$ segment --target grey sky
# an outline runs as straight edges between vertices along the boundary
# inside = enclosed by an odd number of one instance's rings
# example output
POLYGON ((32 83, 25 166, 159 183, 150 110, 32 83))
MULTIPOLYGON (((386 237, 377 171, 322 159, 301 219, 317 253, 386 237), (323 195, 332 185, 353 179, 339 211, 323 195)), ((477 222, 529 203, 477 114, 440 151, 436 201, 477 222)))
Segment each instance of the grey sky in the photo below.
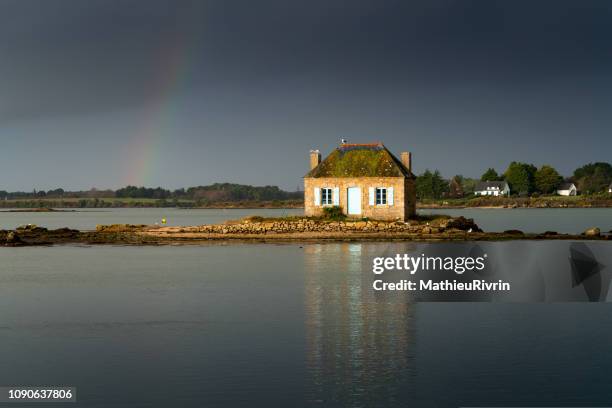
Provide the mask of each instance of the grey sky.
POLYGON ((612 119, 612 6, 611 2, 451 1, 226 1, 0 0, 0 190, 25 190, 61 187, 70 189, 115 188, 131 183, 172 188, 226 181, 295 189, 306 171, 308 149, 319 148, 326 155, 343 137, 355 142, 382 141, 393 151, 412 150, 417 172, 437 168, 447 177, 457 174, 479 176, 488 166, 502 171, 512 159, 556 166, 565 176, 584 163, 610 160, 612 119))

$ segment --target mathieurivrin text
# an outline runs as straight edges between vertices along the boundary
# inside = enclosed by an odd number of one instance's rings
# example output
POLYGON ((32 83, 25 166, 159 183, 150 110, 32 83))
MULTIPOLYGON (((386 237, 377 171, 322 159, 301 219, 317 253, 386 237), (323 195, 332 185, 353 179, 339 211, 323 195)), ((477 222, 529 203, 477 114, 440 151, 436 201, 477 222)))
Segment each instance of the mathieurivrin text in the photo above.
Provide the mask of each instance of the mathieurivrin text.
MULTIPOLYGON (((487 253, 479 257, 451 257, 429 256, 423 254, 416 256, 405 254, 398 254, 393 257, 377 257, 373 259, 372 272, 378 275, 390 270, 403 270, 413 275, 420 271, 448 271, 460 275, 468 271, 481 271, 486 268, 487 253)), ((500 280, 493 282, 480 279, 469 281, 459 281, 455 279, 438 281, 421 279, 416 282, 411 280, 405 279, 395 282, 384 282, 381 278, 373 281, 373 289, 378 291, 383 290, 430 291, 510 291, 510 283, 500 280)))

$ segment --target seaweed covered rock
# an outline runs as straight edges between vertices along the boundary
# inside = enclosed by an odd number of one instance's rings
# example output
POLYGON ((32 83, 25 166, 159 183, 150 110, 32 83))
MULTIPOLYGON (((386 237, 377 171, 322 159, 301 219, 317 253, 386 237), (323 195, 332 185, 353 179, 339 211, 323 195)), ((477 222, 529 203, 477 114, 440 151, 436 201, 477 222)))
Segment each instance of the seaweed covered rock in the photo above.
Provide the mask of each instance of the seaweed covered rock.
POLYGON ((21 243, 21 240, 17 234, 13 231, 7 231, 4 237, 4 240, 5 244, 10 245, 17 245, 21 243))
POLYGON ((29 225, 28 226, 20 227, 13 231, 0 231, 0 243, 9 246, 34 245, 46 245, 58 243, 77 242, 80 237, 80 232, 77 230, 66 228, 62 228, 54 230, 50 230, 46 228, 29 225))
POLYGON ((130 224, 113 224, 109 225, 96 225, 96 232, 114 233, 121 232, 134 232, 141 231, 147 229, 152 228, 152 226, 143 224, 134 225, 130 224))
POLYGON ((482 232, 482 231, 474 221, 472 218, 466 218, 462 216, 457 217, 449 219, 446 223, 446 228, 451 229, 456 229, 465 231, 482 232))
POLYGON ((23 225, 16 228, 16 231, 20 233, 26 232, 29 233, 42 233, 47 231, 47 228, 41 227, 36 226, 38 225, 32 224, 26 224, 28 225, 23 225))

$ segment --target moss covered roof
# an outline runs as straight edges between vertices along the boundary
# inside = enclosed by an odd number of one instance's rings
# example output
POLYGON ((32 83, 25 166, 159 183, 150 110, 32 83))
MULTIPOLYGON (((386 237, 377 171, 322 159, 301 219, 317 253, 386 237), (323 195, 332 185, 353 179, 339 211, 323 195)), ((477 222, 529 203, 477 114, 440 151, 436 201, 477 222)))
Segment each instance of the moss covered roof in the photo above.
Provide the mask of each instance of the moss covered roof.
POLYGON ((332 151, 320 164, 305 175, 305 177, 319 178, 324 177, 412 177, 410 171, 381 143, 375 144, 344 144, 332 151))

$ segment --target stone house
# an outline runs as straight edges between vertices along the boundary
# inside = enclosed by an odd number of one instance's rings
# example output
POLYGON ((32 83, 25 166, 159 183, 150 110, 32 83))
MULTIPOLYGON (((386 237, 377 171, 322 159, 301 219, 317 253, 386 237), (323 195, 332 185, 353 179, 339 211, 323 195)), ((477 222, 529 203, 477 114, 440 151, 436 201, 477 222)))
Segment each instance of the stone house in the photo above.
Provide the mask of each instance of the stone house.
POLYGON ((343 212, 350 217, 384 220, 406 220, 416 215, 416 202, 415 177, 411 171, 411 152, 401 152, 401 160, 397 159, 382 143, 364 144, 353 144, 343 143, 322 161, 319 150, 310 151, 310 170, 304 177, 305 215, 316 216, 323 214, 323 208, 330 206, 340 206, 343 212))

